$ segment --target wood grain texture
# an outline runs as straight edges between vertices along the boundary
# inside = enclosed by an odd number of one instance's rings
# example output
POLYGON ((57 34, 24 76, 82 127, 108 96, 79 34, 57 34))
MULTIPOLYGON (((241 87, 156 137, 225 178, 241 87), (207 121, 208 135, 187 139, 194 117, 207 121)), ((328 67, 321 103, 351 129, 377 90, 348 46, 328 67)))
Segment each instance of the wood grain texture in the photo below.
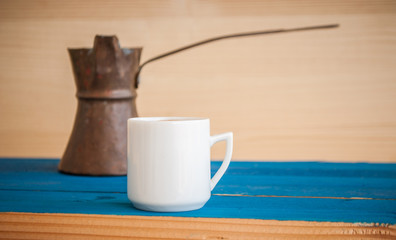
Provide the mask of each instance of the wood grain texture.
MULTIPOLYGON (((233 130, 235 138, 234 160, 317 160, 342 161, 396 162, 396 40, 396 3, 392 1, 186 1, 171 0, 165 1, 33 1, 0 1, 0 156, 28 156, 61 157, 72 128, 76 106, 74 82, 66 48, 92 46, 95 34, 117 34, 123 47, 144 46, 142 61, 174 48, 220 34, 331 23, 340 23, 340 29, 231 40, 211 44, 148 65, 142 72, 142 83, 138 91, 138 111, 141 116, 205 116, 211 118, 212 134, 233 130)), ((213 158, 223 158, 224 146, 213 147, 213 158)))
POLYGON ((288 221, 255 220, 249 219, 219 219, 197 218, 162 217, 121 216, 103 215, 61 214, 4 213, 0 213, 0 239, 127 239, 394 239, 396 235, 396 225, 386 225, 320 222, 288 221))
MULTIPOLYGON (((26 159, 0 159, 0 212, 62 213, 149 216, 224 218, 309 221, 322 222, 337 222, 391 224, 396 224, 396 164, 370 164, 302 163, 232 162, 226 173, 216 186, 210 199, 203 208, 195 211, 168 213, 162 213, 142 211, 135 209, 127 198, 126 189, 126 177, 92 177, 67 175, 59 173, 56 168, 59 161, 26 159)), ((217 162, 212 164, 212 174, 215 173, 220 164, 217 162)))
MULTIPOLYGON (((330 163, 306 162, 231 162, 225 174, 216 186, 212 193, 219 196, 266 196, 273 197, 277 196, 300 197, 319 197, 328 198, 396 200, 396 164, 330 163)), ((6 159, 0 158, 0 190, 20 191, 27 190, 31 191, 58 192, 82 192, 126 194, 127 184, 126 176, 114 177, 97 177, 73 176, 57 173, 58 160, 30 159, 6 159)), ((222 162, 211 162, 211 171, 212 177, 220 166, 222 162)))
MULTIPOLYGON (((320 163, 260 163, 248 162, 232 163, 229 170, 216 188, 210 200, 202 209, 195 211, 172 213, 160 213, 141 211, 134 208, 126 197, 126 177, 84 177, 61 174, 55 170, 58 161, 31 159, 0 159, 0 239, 392 239, 396 238, 395 198, 395 164, 352 164, 320 163), (366 198, 350 197, 351 191, 358 190, 353 186, 339 186, 338 191, 343 197, 319 197, 331 193, 321 186, 323 178, 330 177, 339 184, 341 179, 359 178, 363 186, 376 179, 382 179, 378 186, 389 183, 387 187, 374 191, 369 185, 359 191, 366 193, 366 198), (295 196, 282 196, 275 191, 273 196, 262 196, 254 194, 265 192, 268 187, 257 177, 272 176, 274 181, 268 181, 274 188, 285 189, 295 186, 295 196), (317 194, 309 193, 298 178, 313 177, 311 181, 317 185, 317 194), (282 177, 293 176, 287 182, 282 182, 282 177), (224 181, 229 176, 234 177, 224 181), (219 187, 221 192, 216 192, 219 187)), ((214 163, 212 173, 219 167, 219 163, 214 163)))

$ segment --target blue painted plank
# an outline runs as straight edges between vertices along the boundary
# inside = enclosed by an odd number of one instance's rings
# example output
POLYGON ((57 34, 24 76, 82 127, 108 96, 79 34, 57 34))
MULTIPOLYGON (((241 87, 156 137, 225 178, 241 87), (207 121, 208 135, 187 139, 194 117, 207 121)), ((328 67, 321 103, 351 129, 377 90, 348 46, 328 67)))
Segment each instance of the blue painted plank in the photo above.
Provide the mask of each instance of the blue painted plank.
MULTIPOLYGON (((224 196, 214 195, 203 209, 196 211, 181 213, 160 214, 140 211, 133 208, 126 196, 126 177, 90 177, 66 175, 57 172, 58 160, 20 159, 0 159, 0 211, 66 213, 77 213, 166 216, 213 217, 270 219, 285 220, 327 221, 395 223, 396 204, 395 197, 396 183, 396 173, 395 164, 349 164, 309 162, 305 163, 243 162, 233 162, 223 178, 212 193, 219 194, 271 195, 280 196, 311 196, 310 198, 274 197, 250 197, 224 196), (362 197, 387 200, 325 199, 311 197, 362 197)), ((212 166, 212 174, 219 167, 220 163, 214 162, 212 166)))
POLYGON ((396 224, 396 205, 394 201, 386 200, 353 200, 331 199, 264 197, 236 197, 212 196, 208 202, 202 209, 194 211, 175 213, 158 213, 142 211, 135 209, 127 198, 126 194, 120 193, 96 193, 74 192, 50 192, 28 191, 7 191, 3 190, 0 196, 0 212, 22 212, 45 213, 71 213, 94 214, 125 215, 152 216, 202 217, 217 218, 236 218, 290 220, 317 221, 350 222, 381 223, 396 224))
MULTIPOLYGON (((347 164, 343 163, 293 162, 289 163, 281 162, 232 162, 226 173, 214 190, 214 194, 272 195, 281 196, 343 197, 355 197, 381 199, 396 199, 396 164, 347 164)), ((0 189, 9 190, 30 190, 96 192, 126 192, 126 177, 90 177, 66 175, 57 172, 58 160, 7 159, 0 159, 0 189)), ((220 162, 212 162, 212 174, 219 166, 220 162)))

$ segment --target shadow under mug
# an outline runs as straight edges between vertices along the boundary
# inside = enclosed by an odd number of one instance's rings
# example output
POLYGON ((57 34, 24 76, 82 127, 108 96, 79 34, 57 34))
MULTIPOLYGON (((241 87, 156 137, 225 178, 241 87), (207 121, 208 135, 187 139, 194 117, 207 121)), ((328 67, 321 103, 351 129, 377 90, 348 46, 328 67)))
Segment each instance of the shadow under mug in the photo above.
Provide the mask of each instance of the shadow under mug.
POLYGON ((231 159, 233 147, 233 132, 210 136, 210 120, 206 118, 166 117, 140 117, 128 119, 128 144, 127 148, 128 166, 127 180, 128 184, 128 197, 136 208, 147 211, 168 212, 186 211, 198 209, 204 206, 211 196, 211 192, 225 172, 229 165, 231 159), (210 147, 218 141, 226 141, 226 151, 224 161, 212 179, 210 174, 210 147))

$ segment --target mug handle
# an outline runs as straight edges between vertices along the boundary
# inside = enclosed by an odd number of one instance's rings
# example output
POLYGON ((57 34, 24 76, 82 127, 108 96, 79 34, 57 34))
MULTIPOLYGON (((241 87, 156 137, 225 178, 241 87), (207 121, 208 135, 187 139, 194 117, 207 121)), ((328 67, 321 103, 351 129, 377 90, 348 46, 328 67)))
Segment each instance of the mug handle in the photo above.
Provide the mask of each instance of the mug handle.
POLYGON ((233 133, 231 132, 226 132, 228 133, 217 134, 219 135, 210 136, 210 145, 211 147, 216 143, 220 141, 226 141, 226 153, 223 161, 220 167, 211 180, 210 186, 212 191, 216 185, 223 175, 228 167, 231 160, 233 148, 233 133))

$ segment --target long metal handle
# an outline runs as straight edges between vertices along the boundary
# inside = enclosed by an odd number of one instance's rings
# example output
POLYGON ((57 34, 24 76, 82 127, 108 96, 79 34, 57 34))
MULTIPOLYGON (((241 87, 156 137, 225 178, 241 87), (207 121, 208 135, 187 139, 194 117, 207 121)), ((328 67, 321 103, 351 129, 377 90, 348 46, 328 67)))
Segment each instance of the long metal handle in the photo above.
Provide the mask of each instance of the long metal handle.
POLYGON ((225 35, 207 39, 202 41, 191 44, 174 50, 170 51, 149 59, 139 66, 136 76, 135 86, 137 89, 139 84, 140 80, 139 77, 143 67, 149 63, 160 59, 180 52, 185 50, 205 44, 216 41, 230 38, 241 37, 260 35, 269 34, 282 33, 289 32, 302 31, 313 30, 324 29, 335 28, 339 27, 339 24, 327 24, 329 25, 324 25, 312 26, 296 28, 284 29, 280 29, 260 31, 240 33, 225 35))

